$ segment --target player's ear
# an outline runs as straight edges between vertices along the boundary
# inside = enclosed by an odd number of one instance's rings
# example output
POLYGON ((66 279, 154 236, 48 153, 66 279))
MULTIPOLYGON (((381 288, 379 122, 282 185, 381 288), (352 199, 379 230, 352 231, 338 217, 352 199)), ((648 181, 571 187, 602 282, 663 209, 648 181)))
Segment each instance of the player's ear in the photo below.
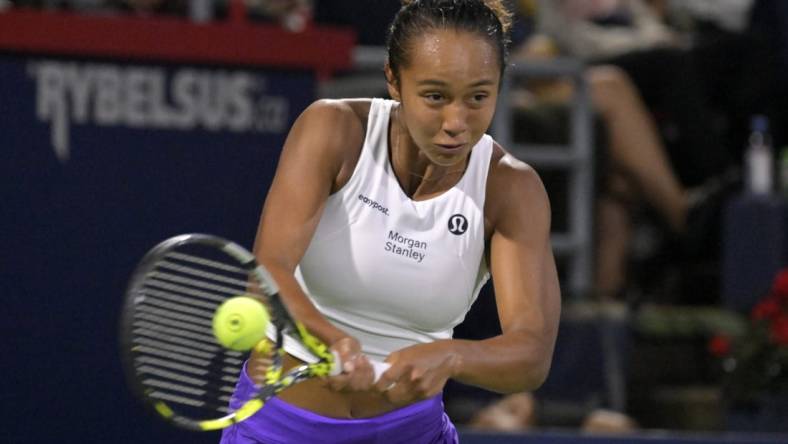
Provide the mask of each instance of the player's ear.
POLYGON ((384 71, 386 79, 387 85, 387 89, 390 97, 395 100, 400 101, 399 83, 390 66, 387 61, 384 67, 384 71))

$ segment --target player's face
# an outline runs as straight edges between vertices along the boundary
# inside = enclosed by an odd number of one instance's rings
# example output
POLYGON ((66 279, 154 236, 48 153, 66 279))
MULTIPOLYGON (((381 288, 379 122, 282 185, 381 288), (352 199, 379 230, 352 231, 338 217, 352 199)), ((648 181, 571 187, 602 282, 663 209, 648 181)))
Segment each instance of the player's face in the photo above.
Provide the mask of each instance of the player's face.
MULTIPOLYGON (((398 83, 389 82, 389 91, 392 97, 402 103, 401 118, 411 137, 421 151, 429 160, 438 165, 447 166, 463 161, 488 128, 495 110, 501 67, 497 57, 496 49, 486 38, 470 32, 450 30, 436 30, 415 38, 410 47, 408 65, 400 68, 398 83)), ((389 79, 393 78, 389 72, 389 79)))

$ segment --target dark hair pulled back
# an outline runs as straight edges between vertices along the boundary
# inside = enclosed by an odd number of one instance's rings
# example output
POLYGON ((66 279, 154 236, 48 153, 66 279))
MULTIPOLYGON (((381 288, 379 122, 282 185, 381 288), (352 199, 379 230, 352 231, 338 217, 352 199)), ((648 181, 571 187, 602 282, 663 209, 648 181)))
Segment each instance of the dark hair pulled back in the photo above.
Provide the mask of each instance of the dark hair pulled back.
POLYGON ((403 0, 403 5, 394 19, 389 29, 387 41, 388 64, 395 77, 398 77, 400 68, 408 66, 410 46, 414 38, 433 30, 442 29, 451 29, 472 32, 485 37, 497 50, 502 75, 507 62, 509 41, 508 32, 511 25, 511 14, 504 5, 502 0, 403 0))

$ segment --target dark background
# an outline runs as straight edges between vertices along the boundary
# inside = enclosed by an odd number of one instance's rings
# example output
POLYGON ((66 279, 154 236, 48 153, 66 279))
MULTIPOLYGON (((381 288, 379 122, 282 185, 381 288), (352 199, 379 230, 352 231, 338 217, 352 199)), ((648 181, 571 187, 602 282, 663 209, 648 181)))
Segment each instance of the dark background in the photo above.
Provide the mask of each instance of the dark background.
MULTIPOLYGON (((2 427, 0 442, 36 443, 67 442, 217 442, 218 434, 190 434, 169 428, 144 410, 126 388, 119 357, 118 323, 125 287, 135 264, 147 250, 166 237, 189 232, 203 232, 221 235, 251 248, 262 203, 271 180, 285 134, 255 132, 147 130, 118 126, 70 123, 70 160, 59 162, 50 143, 50 124, 35 119, 36 87, 27 67, 42 57, 0 55, 0 139, 2 143, 0 202, 0 229, 3 253, 0 257, 0 284, 5 302, 0 318, 2 332, 3 386, 0 392, 2 427)), ((268 93, 286 96, 289 101, 289 125, 314 96, 314 75, 304 71, 246 71, 258 76, 268 93)), ((99 61, 121 67, 154 65, 99 61)), ((200 66, 194 68, 211 72, 219 68, 200 66)), ((181 67, 167 64, 168 74, 181 67)))

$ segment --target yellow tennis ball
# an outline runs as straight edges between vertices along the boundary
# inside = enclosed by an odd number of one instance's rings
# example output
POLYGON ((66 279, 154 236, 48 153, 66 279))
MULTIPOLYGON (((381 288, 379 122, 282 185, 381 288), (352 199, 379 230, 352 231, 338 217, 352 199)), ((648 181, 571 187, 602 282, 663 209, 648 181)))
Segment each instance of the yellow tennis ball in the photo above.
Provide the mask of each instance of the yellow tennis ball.
POLYGON ((262 303, 250 297, 238 296, 227 300, 220 305, 213 318, 213 333, 219 343, 228 348, 239 351, 251 350, 257 343, 265 337, 267 327, 270 321, 269 315, 262 303))

